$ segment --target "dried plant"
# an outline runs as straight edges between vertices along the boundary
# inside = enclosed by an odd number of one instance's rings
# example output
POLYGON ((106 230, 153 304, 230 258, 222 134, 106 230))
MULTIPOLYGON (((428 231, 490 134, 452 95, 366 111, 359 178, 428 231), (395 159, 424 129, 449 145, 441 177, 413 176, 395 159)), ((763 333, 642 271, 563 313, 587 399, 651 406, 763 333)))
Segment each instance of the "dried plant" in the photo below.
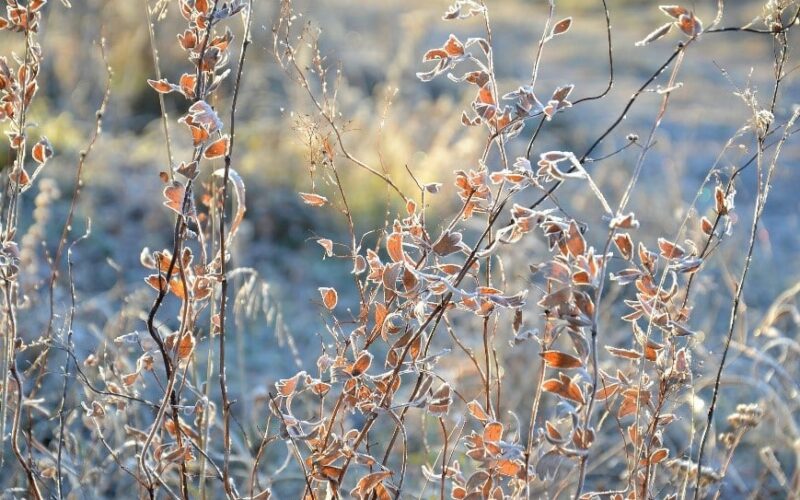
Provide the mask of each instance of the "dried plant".
POLYGON ((736 451, 756 443, 763 473, 748 487, 754 496, 777 484, 791 498, 800 488, 797 405, 780 394, 797 394, 797 336, 774 333, 787 319, 798 333, 797 286, 780 296, 753 334, 766 339, 760 350, 735 336, 760 225, 784 150, 794 135, 800 108, 789 111, 782 91, 791 68, 790 37, 800 17, 797 1, 769 1, 750 25, 726 27, 723 0, 707 26, 693 10, 672 4, 658 7, 668 20, 635 43, 644 54, 652 44, 676 44, 619 109, 605 108, 604 120, 574 147, 545 145, 542 138, 570 115, 582 116, 587 103, 609 99, 615 84, 614 30, 605 0, 601 13, 608 73, 600 75, 600 93, 586 91, 594 82, 542 84, 551 43, 574 35, 582 19, 564 16, 550 0, 528 79, 511 85, 497 77, 496 62, 509 57, 521 65, 527 54, 501 53, 487 3, 475 0, 455 0, 441 17, 470 36, 451 35, 423 53, 417 78, 423 83, 446 79, 473 97, 459 123, 481 137, 482 152, 468 165, 454 165, 449 180, 391 167, 379 144, 373 156, 363 156, 340 100, 341 71, 321 49, 324 32, 296 12, 291 0, 281 0, 271 34, 274 60, 305 100, 293 114, 293 128, 306 148, 309 182, 298 194, 300 203, 341 220, 347 236, 314 235, 315 249, 351 268, 350 283, 320 283, 314 301, 323 325, 316 365, 302 366, 259 393, 231 350, 253 350, 256 343, 236 335, 254 320, 281 331, 281 346, 299 366, 313 349, 287 334, 281 312, 260 272, 233 261, 233 247, 245 227, 246 191, 236 157, 237 106, 246 75, 255 1, 192 0, 145 2, 154 77, 146 81, 157 94, 167 160, 157 173, 164 187, 151 197, 172 219, 170 247, 140 253, 149 309, 121 306, 109 323, 110 341, 84 350, 73 338, 82 305, 76 297, 75 276, 84 272, 72 258, 91 233, 72 234, 88 159, 100 136, 111 91, 111 68, 86 149, 79 154, 69 208, 43 274, 36 260, 59 189, 48 179, 39 182, 32 223, 19 239, 21 201, 54 153, 48 139, 31 140, 30 109, 39 87, 43 53, 38 41, 46 0, 9 1, 0 28, 23 38, 24 52, 0 58, 0 114, 13 156, 3 193, 0 262, 3 337, 1 438, 16 460, 0 464, 9 492, 32 498, 125 495, 152 498, 378 498, 602 498, 623 499, 720 497, 728 486, 736 451), (770 90, 758 92, 753 82, 736 89, 746 117, 723 147, 673 233, 651 238, 631 204, 684 74, 689 58, 714 36, 755 36, 772 41, 770 90), (720 358, 710 352, 698 325, 709 319, 694 307, 699 279, 741 219, 734 202, 743 184, 756 194, 739 276, 734 279, 720 358), (768 395, 754 404, 723 396, 731 347, 752 361, 752 377, 768 395), (176 79, 161 75, 157 29, 169 15, 183 19, 177 42, 186 60, 176 79), (351 180, 379 181, 385 190, 386 216, 382 225, 364 230, 352 205, 364 188, 351 180), (626 134, 620 128, 631 108, 652 91, 658 99, 645 134, 626 134), (795 441, 793 457, 756 437, 769 419, 784 419, 795 441), (619 190, 600 179, 609 160, 626 158, 634 165, 619 190), (47 320, 41 336, 19 331, 19 312, 42 309, 47 320), (512 357, 526 357, 521 387, 509 378, 512 357), (725 157, 739 143, 750 152, 737 164, 725 157), (451 211, 437 208, 452 186, 456 202, 451 211), (578 193, 580 208, 558 197, 565 189, 578 193), (180 110, 177 129, 166 112, 173 104, 180 110), (59 312, 57 293, 69 299, 59 312), (704 421, 694 420, 703 400, 704 421))

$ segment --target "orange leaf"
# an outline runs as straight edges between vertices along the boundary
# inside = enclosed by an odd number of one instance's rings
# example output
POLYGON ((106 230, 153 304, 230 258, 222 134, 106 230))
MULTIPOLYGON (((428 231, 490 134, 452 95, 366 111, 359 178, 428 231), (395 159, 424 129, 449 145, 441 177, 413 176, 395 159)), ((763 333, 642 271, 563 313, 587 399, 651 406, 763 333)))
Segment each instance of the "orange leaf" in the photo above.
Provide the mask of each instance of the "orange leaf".
POLYGON ((179 343, 177 352, 178 356, 178 359, 183 360, 188 359, 191 355, 194 349, 196 342, 193 335, 190 333, 185 333, 181 339, 179 343))
POLYGON ((404 260, 404 255, 402 247, 402 233, 394 232, 389 235, 386 243, 388 252, 391 259, 395 262, 400 262, 404 260))
POLYGON ((165 79, 157 80, 148 79, 147 81, 150 86, 158 92, 163 94, 171 92, 176 89, 165 79))
POLYGON ((665 448, 659 448, 652 453, 649 458, 649 464, 656 464, 666 459, 669 455, 669 450, 665 448))
POLYGON ((53 152, 49 142, 46 138, 42 137, 40 141, 35 144, 32 150, 32 156, 36 162, 42 164, 46 162, 53 154, 53 152))
POLYGON ((566 368, 566 369, 582 367, 583 363, 579 358, 559 351, 547 351, 539 354, 544 359, 548 366, 556 368, 566 368))
POLYGON ((554 27, 552 32, 553 36, 562 34, 568 31, 571 26, 572 22, 572 18, 568 17, 558 22, 554 27))
POLYGON ((329 202, 326 197, 317 194, 311 193, 304 193, 300 192, 299 194, 305 203, 312 206, 319 207, 324 205, 329 202))
POLYGON ((359 376, 367 371, 371 364, 373 359, 373 355, 367 351, 362 351, 356 360, 350 368, 350 372, 353 377, 359 376))
POLYGON ((206 159, 212 159, 221 157, 228 153, 229 138, 226 134, 212 143, 204 150, 203 155, 206 159))
POLYGON ((570 223, 566 244, 567 248, 572 256, 576 257, 580 255, 583 255, 586 249, 586 243, 575 221, 570 223))
POLYGON ((481 404, 477 401, 474 400, 467 404, 467 408, 471 415, 483 423, 486 423, 490 418, 483 408, 481 404))
POLYGON ((338 294, 334 288, 324 287, 320 287, 319 290, 321 296, 324 304, 327 309, 332 310, 335 308, 338 302, 338 294))
POLYGON ((632 257, 633 249, 633 243, 631 238, 628 233, 621 233, 614 236, 614 242, 621 254, 624 259, 628 260, 632 257))
POLYGON ((503 430, 503 425, 499 422, 494 421, 487 424, 484 429, 483 437, 484 441, 496 443, 502 438, 503 430))
POLYGON ((185 188, 179 181, 173 181, 172 184, 164 188, 163 193, 166 199, 164 205, 176 212, 177 214, 182 215, 183 213, 182 206, 183 208, 183 201, 186 193, 185 188))

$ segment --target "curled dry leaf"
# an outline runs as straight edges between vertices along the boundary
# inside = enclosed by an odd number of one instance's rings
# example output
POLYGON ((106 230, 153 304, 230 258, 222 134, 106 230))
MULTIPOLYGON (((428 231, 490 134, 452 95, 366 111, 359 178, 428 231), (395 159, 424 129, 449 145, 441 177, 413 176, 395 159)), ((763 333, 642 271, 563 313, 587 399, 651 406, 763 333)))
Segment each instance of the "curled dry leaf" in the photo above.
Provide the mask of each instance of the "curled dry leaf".
POLYGON ((229 145, 229 138, 226 134, 209 145, 203 152, 204 158, 209 159, 213 159, 225 156, 227 154, 229 145))
POLYGON ((46 137, 42 137, 39 142, 35 144, 32 150, 32 156, 36 162, 40 164, 44 164, 48 159, 52 157, 53 151, 51 145, 46 137))
POLYGON ((539 354, 545 361, 548 366, 556 368, 566 368, 564 369, 578 368, 583 366, 583 362, 579 358, 562 352, 550 350, 539 354))
POLYGON ((191 355, 194 349, 196 342, 194 336, 190 333, 185 333, 180 340, 177 351, 178 359, 183 360, 188 359, 191 355))
POLYGON ((619 348, 611 346, 606 346, 606 348, 611 355, 622 358, 629 359, 638 359, 642 357, 641 353, 637 351, 629 349, 619 348))
POLYGON ((614 241, 615 245, 618 249, 625 260, 630 260, 633 254, 633 243, 631 238, 628 233, 619 233, 614 236, 614 241))
POLYGON ((572 379, 563 373, 559 373, 559 379, 551 379, 545 380, 542 384, 542 389, 545 391, 554 393, 564 398, 581 404, 585 404, 585 397, 583 392, 577 384, 572 381, 572 379))
POLYGON ((319 238, 315 241, 325 250, 325 257, 333 257, 333 243, 330 239, 324 238, 319 238))
POLYGON ((650 33, 643 39, 635 43, 636 46, 643 46, 653 42, 667 35, 675 24, 670 22, 663 25, 658 28, 650 33))
POLYGON ((306 193, 300 192, 299 194, 304 202, 309 205, 317 207, 320 207, 328 203, 328 199, 324 196, 313 193, 306 193))
POLYGON ((501 440, 504 428, 502 423, 495 421, 487 423, 484 429, 483 436, 484 441, 492 443, 495 443, 501 440))
POLYGON ((686 252, 683 248, 676 244, 663 238, 658 238, 658 244, 660 253, 664 258, 669 259, 678 259, 684 256, 686 252))
POLYGON ((184 185, 178 181, 173 181, 171 184, 164 188, 163 193, 166 199, 164 205, 174 211, 179 215, 183 215, 183 211, 182 209, 186 191, 184 185))
POLYGON ((165 79, 157 80, 148 79, 147 81, 150 86, 158 92, 163 94, 171 92, 177 89, 165 79))
POLYGON ((362 500, 366 500, 370 495, 378 486, 382 486, 382 482, 391 476, 391 471, 385 470, 381 471, 375 472, 366 475, 359 480, 351 492, 352 496, 362 500))
POLYGON ((350 374, 354 377, 357 377, 363 374, 368 370, 371 365, 373 359, 373 355, 368 351, 364 350, 359 355, 352 365, 349 370, 350 374))
POLYGON ((706 217, 702 217, 701 221, 700 222, 700 226, 702 231, 705 235, 710 236, 713 234, 714 226, 712 222, 706 217))
POLYGON ((395 262, 400 262, 404 261, 404 254, 402 246, 403 234, 398 232, 392 232, 387 238, 386 245, 388 253, 391 259, 395 262))
POLYGON ((552 31, 552 36, 557 36, 567 32, 570 28, 572 24, 572 17, 568 17, 555 24, 555 25, 552 31))
POLYGON ((321 296, 324 304, 327 309, 332 310, 335 308, 338 302, 338 295, 337 291, 333 288, 327 287, 320 287, 319 290, 321 296))
POLYGON ((660 5, 659 8, 664 14, 675 19, 679 19, 683 15, 690 13, 686 8, 676 5, 660 5))
POLYGON ((445 383, 435 392, 433 394, 428 404, 428 410, 431 415, 439 417, 446 415, 452 402, 451 391, 449 384, 445 383))
POLYGON ((490 420, 490 416, 486 413, 482 406, 480 402, 473 400, 467 404, 467 408, 471 415, 475 418, 481 422, 485 424, 490 420))

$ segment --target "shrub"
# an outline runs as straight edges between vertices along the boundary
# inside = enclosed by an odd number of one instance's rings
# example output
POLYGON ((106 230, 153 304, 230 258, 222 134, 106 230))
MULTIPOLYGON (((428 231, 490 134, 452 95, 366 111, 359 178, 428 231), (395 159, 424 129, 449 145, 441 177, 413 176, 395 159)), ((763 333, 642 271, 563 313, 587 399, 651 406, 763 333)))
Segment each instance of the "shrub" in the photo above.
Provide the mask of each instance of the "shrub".
MULTIPOLYGON (((76 295, 75 276, 97 271, 74 266, 73 256, 92 235, 90 222, 82 235, 73 230, 89 157, 99 140, 111 89, 111 68, 87 147, 78 156, 70 202, 44 270, 37 264, 38 247, 46 243, 57 187, 42 174, 55 149, 47 139, 32 140, 31 106, 43 84, 39 37, 46 0, 10 1, 0 24, 24 51, 0 60, 0 113, 12 148, 2 206, 2 439, 2 484, 10 494, 33 498, 129 495, 147 497, 356 498, 674 498, 773 493, 792 495, 800 488, 796 391, 797 285, 779 296, 753 334, 739 338, 747 280, 771 188, 800 111, 782 103, 792 70, 790 37, 800 15, 796 1, 768 1, 758 18, 747 25, 724 27, 725 5, 721 0, 710 23, 682 6, 660 6, 665 21, 636 43, 642 53, 668 40, 676 46, 619 108, 605 107, 601 116, 580 113, 591 103, 606 103, 615 85, 614 33, 609 7, 602 1, 608 72, 599 93, 585 93, 586 81, 549 88, 540 79, 552 41, 573 36, 581 20, 560 16, 550 1, 528 80, 511 85, 498 80, 495 61, 524 59, 522 54, 500 52, 488 5, 479 0, 457 0, 444 11, 443 22, 464 23, 470 37, 451 35, 422 54, 421 82, 448 79, 474 96, 459 123, 483 137, 483 153, 438 183, 406 166, 402 180, 383 155, 383 124, 371 159, 362 157, 340 106, 341 73, 320 48, 321 32, 282 0, 272 29, 274 61, 304 97, 291 124, 306 148, 309 179, 298 201, 343 222, 346 237, 313 236, 329 266, 342 261, 350 271, 347 283, 321 283, 314 304, 324 326, 317 363, 283 375, 271 388, 260 392, 238 365, 261 346, 239 336, 232 355, 231 334, 261 309, 265 321, 283 330, 283 317, 260 273, 232 259, 241 232, 247 232, 245 183, 237 168, 239 92, 247 80, 255 1, 184 0, 146 5, 155 76, 146 81, 158 97, 168 167, 157 173, 164 187, 151 196, 172 219, 170 248, 140 253, 149 308, 139 311, 133 298, 120 302, 95 346, 75 335, 93 326, 76 324, 85 305, 76 295), (772 80, 761 92, 751 83, 735 90, 747 117, 721 149, 671 235, 646 232, 632 202, 675 94, 685 91, 681 79, 686 59, 704 48, 704 39, 724 36, 760 37, 771 40, 772 80), (709 289, 729 305, 724 322, 695 306, 699 278, 737 230, 746 236, 730 294, 709 289), (185 23, 176 37, 186 63, 176 80, 161 76, 155 22, 173 14, 185 23), (542 146, 542 138, 571 114, 592 123, 592 139, 558 147, 542 146), (352 206, 376 186, 386 198, 384 223, 364 231, 352 206), (654 90, 659 100, 645 134, 624 133, 620 128, 632 107, 654 90), (624 158, 633 165, 618 191, 598 180, 598 171, 624 158), (727 379, 731 349, 752 359, 752 375, 742 383, 727 379), (755 193, 749 227, 742 231, 736 195, 743 185, 755 193), (772 442, 759 434, 766 418, 781 423, 791 442, 772 442), (726 384, 748 385, 767 394, 755 403, 723 390, 726 384), (36 185, 40 191, 24 234, 22 201, 36 185), (734 452, 745 447, 749 474, 733 473, 734 452), (169 117, 167 96, 181 102, 177 130, 169 117), (701 324, 710 325, 723 350, 702 332, 701 324), (233 388, 228 372, 236 369, 243 386, 233 388), (453 189, 457 204, 436 203, 453 189), (747 153, 728 161, 736 148, 747 153)), ((283 345, 300 364, 314 352, 307 334, 301 343, 286 335, 283 345)), ((699 107, 710 101, 694 94, 699 107)))

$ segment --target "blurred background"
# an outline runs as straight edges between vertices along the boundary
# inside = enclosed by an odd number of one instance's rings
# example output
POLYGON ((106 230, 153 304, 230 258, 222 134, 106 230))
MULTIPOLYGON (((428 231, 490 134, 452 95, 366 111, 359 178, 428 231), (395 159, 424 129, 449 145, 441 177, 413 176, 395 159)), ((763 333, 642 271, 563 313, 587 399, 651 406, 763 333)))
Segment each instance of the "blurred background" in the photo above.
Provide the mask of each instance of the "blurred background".
MULTIPOLYGON (((145 81, 155 76, 144 1, 83 0, 68 9, 51 0, 40 33, 45 56, 42 89, 31 116, 57 152, 45 171, 39 194, 24 197, 22 231, 38 230, 23 246, 30 289, 43 284, 48 272, 44 251, 54 248, 66 213, 79 151, 86 147, 104 88, 105 71, 97 41, 104 37, 113 74, 110 102, 101 137, 89 159, 73 234, 80 234, 90 218, 93 232, 75 251, 76 287, 80 301, 75 344, 85 356, 123 332, 142 328, 141 314, 153 298, 142 280, 148 273, 139 263, 140 248, 160 249, 171 244, 172 213, 161 206, 159 172, 169 167, 157 96, 145 81)), ((348 261, 325 259, 315 237, 347 240, 346 219, 332 211, 323 212, 303 204, 295 192, 309 190, 309 154, 303 131, 311 106, 305 91, 292 83, 275 61, 272 36, 278 1, 256 1, 252 36, 238 112, 235 167, 247 185, 247 216, 234 251, 235 263, 258 272, 262 294, 257 314, 237 317, 233 391, 247 412, 251 393, 314 363, 320 352, 325 326, 318 302, 318 286, 337 286, 342 304, 356 306, 348 261)), ((474 168, 486 140, 483 129, 462 127, 459 116, 475 95, 443 77, 424 84, 416 78, 424 51, 441 46, 451 31, 463 39, 484 34, 478 18, 449 24, 440 20, 448 2, 424 0, 321 0, 293 2, 303 21, 321 30, 319 47, 331 67, 341 67, 338 108, 347 121, 345 143, 354 154, 372 164, 382 163, 400 184, 412 191, 406 167, 422 182, 444 182, 443 191, 432 200, 429 221, 459 205, 451 180, 453 170, 474 168)), ((714 183, 702 184, 714 165, 725 175, 752 155, 745 145, 722 152, 727 141, 748 121, 752 113, 734 93, 750 86, 764 106, 770 98, 774 71, 770 37, 738 33, 706 35, 688 51, 673 98, 630 205, 643 225, 636 237, 654 247, 657 237, 673 238, 695 196, 701 216, 711 206, 714 183)), ((737 396, 725 404, 785 397, 789 419, 797 420, 797 352, 765 344, 777 338, 798 339, 798 315, 793 296, 786 307, 791 313, 755 339, 760 323, 777 296, 800 281, 800 142, 790 141, 784 150, 760 229, 737 340, 785 366, 790 381, 778 380, 772 396, 751 384, 731 385, 737 396)), ((610 0, 615 65, 614 86, 608 97, 565 112, 544 131, 533 154, 554 149, 582 152, 611 124, 630 96, 670 54, 679 38, 676 33, 644 48, 633 44, 666 20, 653 2, 610 0)), ((601 93, 608 79, 605 21, 600 0, 557 1, 556 19, 573 15, 572 31, 546 45, 537 90, 546 96, 558 85, 575 83, 574 98, 601 93)), ((713 368, 727 320, 734 283, 742 267, 754 196, 752 167, 737 182, 736 226, 699 278, 693 299, 699 322, 691 325, 704 333, 699 369, 710 354, 713 368)), ((501 95, 527 82, 546 14, 546 1, 489 0, 497 67, 501 95)), ((379 182, 343 162, 342 170, 359 234, 382 226, 387 212, 398 213, 379 182)), ((173 4, 154 26, 163 77, 175 82, 188 66, 174 36, 185 23, 173 4)), ((624 146, 629 132, 646 138, 662 96, 652 91, 636 102, 621 125, 593 155, 599 158, 624 146)), ((613 206, 623 191, 639 152, 635 147, 589 167, 613 206)), ((505 254, 509 290, 531 285, 528 265, 544 259, 546 244, 534 234, 505 254)), ((508 387, 527 382, 536 350, 532 344, 513 349, 501 338, 508 387)), ((596 200, 567 185, 557 193, 561 204, 590 226, 601 219, 596 200)), ((186 108, 182 97, 165 95, 176 159, 188 156, 191 146, 176 120, 186 108)), ((763 1, 728 1, 723 26, 743 25, 761 14, 763 1)), ((782 88, 777 121, 785 121, 800 98, 800 82, 792 66, 782 88)), ((736 350, 726 373, 757 381, 763 361, 736 350)), ((615 310, 609 305, 607 344, 622 343, 629 330, 613 321, 615 310)), ((776 445, 779 458, 793 462, 793 452, 767 429, 757 447, 776 445)), ((706 24, 715 16, 717 0, 695 0, 690 6, 706 24)), ((529 127, 510 147, 514 157, 523 153, 531 131, 529 127)), ((508 408, 527 408, 530 394, 509 395, 508 408)), ((13 48, 12 35, 1 33, 0 42, 5 54, 13 48)), ((227 80, 218 104, 227 110, 231 82, 227 80)), ((621 304, 619 287, 611 285, 608 303, 621 304)), ((586 238, 597 247, 606 235, 589 233, 586 238)), ((442 359, 456 375, 460 358, 442 359)), ((234 25, 237 48, 243 27, 234 25)), ((26 317, 32 325, 47 318, 26 317)), ((666 86, 667 72, 657 82, 666 86)), ((68 296, 58 295, 62 308, 68 296)))

